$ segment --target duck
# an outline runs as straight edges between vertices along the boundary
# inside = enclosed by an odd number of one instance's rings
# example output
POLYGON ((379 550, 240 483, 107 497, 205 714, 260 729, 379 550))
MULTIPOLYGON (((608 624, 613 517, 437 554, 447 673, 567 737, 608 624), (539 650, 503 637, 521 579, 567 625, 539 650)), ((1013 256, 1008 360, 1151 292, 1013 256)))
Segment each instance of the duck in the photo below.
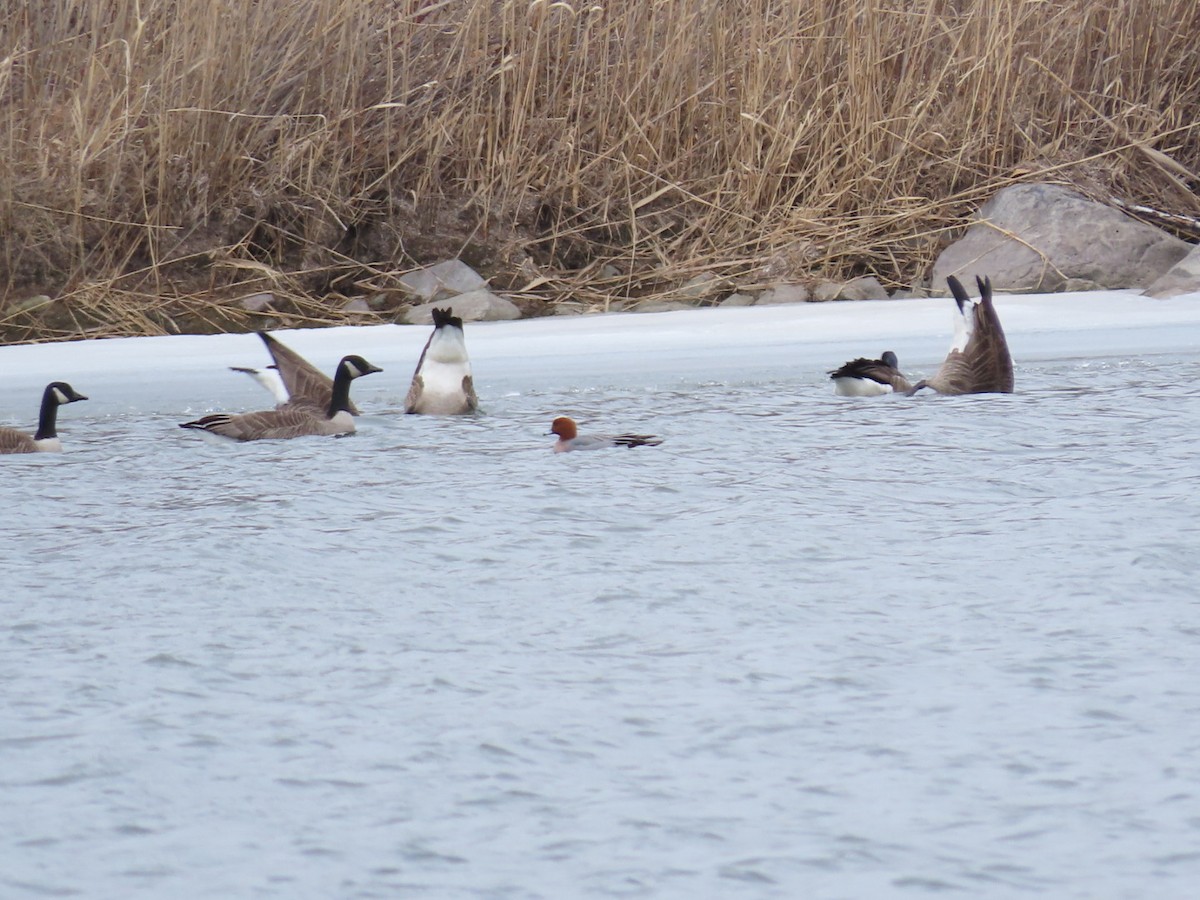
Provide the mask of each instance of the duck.
POLYGON ((327 408, 321 413, 308 402, 296 403, 294 394, 287 404, 270 410, 240 414, 221 413, 208 415, 194 421, 180 424, 180 428, 196 430, 241 442, 268 439, 287 439, 311 435, 338 436, 353 434, 356 429, 350 410, 349 390, 352 381, 356 378, 383 371, 357 355, 349 355, 342 358, 337 367, 327 408))
POLYGON ((877 396, 896 392, 903 393, 911 390, 912 384, 903 376, 898 367, 898 359, 895 353, 889 350, 883 352, 879 359, 857 358, 828 373, 835 386, 835 393, 840 396, 853 397, 877 396))
POLYGON ((61 452, 63 448, 56 429, 58 408, 62 405, 89 399, 76 391, 66 382, 56 381, 47 385, 43 392, 37 431, 32 436, 21 430, 9 427, 0 427, 0 454, 10 454, 40 452, 61 452))
POLYGON ((452 307, 432 309, 434 328, 420 356, 405 402, 405 414, 444 415, 463 415, 478 412, 478 400, 474 389, 470 363, 466 348, 462 319, 454 315, 452 307))
POLYGON ((579 435, 576 422, 569 417, 561 416, 553 420, 549 434, 558 435, 559 439, 553 446, 554 453, 584 450, 593 450, 620 447, 632 448, 640 446, 659 446, 663 440, 653 435, 631 434, 607 435, 579 435))
POLYGON ((975 276, 981 297, 973 301, 956 276, 947 276, 947 283, 956 301, 958 312, 955 322, 955 337, 947 356, 934 376, 920 381, 906 393, 911 397, 926 386, 941 394, 954 395, 982 393, 1013 393, 1014 380, 1012 359, 999 318, 994 308, 990 278, 975 276))

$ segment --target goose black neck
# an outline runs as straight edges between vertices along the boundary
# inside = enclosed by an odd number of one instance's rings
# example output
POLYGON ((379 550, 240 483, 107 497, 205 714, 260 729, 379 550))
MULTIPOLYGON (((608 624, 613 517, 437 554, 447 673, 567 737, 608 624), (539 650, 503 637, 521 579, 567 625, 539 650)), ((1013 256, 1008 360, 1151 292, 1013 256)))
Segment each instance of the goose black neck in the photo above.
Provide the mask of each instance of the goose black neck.
POLYGON ((336 371, 333 383, 331 399, 327 417, 331 419, 341 411, 350 412, 350 402, 349 395, 350 387, 353 377, 348 366, 341 362, 336 371))
POLYGON ((57 437, 56 424, 59 403, 52 386, 48 386, 44 391, 39 416, 39 426, 35 436, 35 440, 40 440, 57 437))

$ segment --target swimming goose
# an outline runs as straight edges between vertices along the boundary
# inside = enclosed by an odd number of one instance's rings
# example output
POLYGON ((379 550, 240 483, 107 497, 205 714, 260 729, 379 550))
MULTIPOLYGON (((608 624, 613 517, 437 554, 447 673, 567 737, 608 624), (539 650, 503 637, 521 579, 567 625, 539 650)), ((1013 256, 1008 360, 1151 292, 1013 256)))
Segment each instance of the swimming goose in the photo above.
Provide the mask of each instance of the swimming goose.
POLYGON ((913 387, 904 377, 898 368, 898 360, 896 354, 890 350, 882 353, 880 358, 875 360, 859 358, 846 363, 838 369, 828 373, 835 386, 835 394, 842 396, 876 396, 896 392, 907 392, 913 387))
POLYGON ((946 280, 955 298, 959 313, 955 321, 955 338, 947 357, 933 377, 920 381, 907 393, 910 397, 924 387, 929 387, 940 393, 952 395, 978 393, 1012 393, 1014 385, 1012 360, 1002 327, 993 305, 990 278, 976 276, 981 295, 978 300, 972 300, 956 277, 950 275, 946 280))
POLYGON ((411 414, 442 415, 462 415, 476 412, 478 407, 464 335, 462 319, 453 315, 453 308, 432 309, 434 328, 420 356, 405 403, 405 412, 411 414))
POLYGON ((558 417, 553 420, 550 433, 560 438, 553 446, 554 452, 564 452, 582 450, 594 450, 615 447, 659 446, 663 440, 653 435, 630 434, 610 435, 578 435, 577 426, 574 420, 568 417, 558 417))
POLYGON ((355 427, 350 411, 349 391, 351 382, 358 377, 383 371, 358 355, 345 356, 339 363, 332 384, 331 397, 327 409, 319 414, 309 405, 288 403, 278 409, 241 414, 212 414, 191 422, 179 424, 181 428, 198 430, 239 441, 270 439, 287 439, 310 435, 339 435, 355 433, 355 427))
MULTIPOLYGON (((323 415, 331 400, 333 381, 310 362, 266 332, 257 332, 272 357, 276 371, 287 397, 280 402, 278 393, 263 378, 255 376, 258 381, 268 388, 277 399, 277 403, 294 407, 307 407, 314 413, 323 415)), ((348 411, 353 417, 360 414, 353 402, 348 402, 348 411)))
POLYGON ((64 404, 89 399, 78 393, 66 382, 52 382, 44 390, 40 411, 38 429, 33 436, 14 428, 6 427, 0 428, 0 454, 9 454, 39 452, 58 452, 62 450, 62 444, 57 435, 56 426, 58 407, 64 404))

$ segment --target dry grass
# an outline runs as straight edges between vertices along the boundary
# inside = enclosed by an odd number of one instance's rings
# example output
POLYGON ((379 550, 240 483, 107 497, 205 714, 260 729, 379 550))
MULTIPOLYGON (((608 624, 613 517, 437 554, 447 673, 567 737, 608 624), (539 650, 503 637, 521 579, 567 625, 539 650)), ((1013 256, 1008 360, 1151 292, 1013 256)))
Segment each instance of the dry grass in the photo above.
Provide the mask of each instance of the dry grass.
POLYGON ((244 327, 254 324, 229 298, 269 288, 286 299, 280 316, 288 323, 341 320, 337 298, 388 292, 403 269, 459 253, 501 287, 550 302, 568 296, 601 305, 619 297, 664 293, 701 271, 737 282, 871 272, 893 287, 918 282, 963 216, 1003 185, 1029 179, 1056 180, 1177 213, 1200 214, 1200 5, 1191 0, 714 0, 578 2, 471 0, 109 0, 6 5, 0 25, 0 329, 8 339, 244 327))

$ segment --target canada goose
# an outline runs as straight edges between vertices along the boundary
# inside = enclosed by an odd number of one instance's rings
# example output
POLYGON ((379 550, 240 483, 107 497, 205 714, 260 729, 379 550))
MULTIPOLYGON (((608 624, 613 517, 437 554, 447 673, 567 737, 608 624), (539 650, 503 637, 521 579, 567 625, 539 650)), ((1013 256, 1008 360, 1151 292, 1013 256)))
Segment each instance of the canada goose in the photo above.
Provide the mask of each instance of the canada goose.
POLYGON ((409 414, 444 415, 462 415, 476 412, 478 407, 464 335, 462 319, 454 315, 450 307, 444 309, 432 308, 434 328, 420 356, 405 403, 405 412, 409 414))
POLYGON ((0 428, 0 453, 5 454, 40 452, 58 452, 62 450, 62 444, 57 435, 56 426, 58 407, 64 404, 89 399, 78 393, 66 382, 52 382, 44 389, 40 411, 38 429, 33 436, 14 428, 6 427, 0 428))
MULTIPOLYGON (((282 400, 277 384, 273 386, 271 377, 257 370, 237 369, 251 375, 274 395, 279 406, 288 405, 295 408, 306 407, 318 415, 323 415, 331 400, 333 381, 303 357, 268 333, 257 332, 272 357, 279 380, 282 384, 284 395, 282 400)), ((353 416, 359 415, 359 411, 352 401, 348 405, 348 412, 353 416)))
POLYGON ((859 358, 846 363, 838 369, 828 373, 835 386, 835 394, 842 396, 876 396, 896 392, 907 392, 913 387, 904 377, 898 368, 898 360, 896 354, 890 350, 882 353, 880 358, 875 360, 859 358))
POLYGON ((243 414, 212 414, 191 422, 179 424, 181 428, 198 430, 239 441, 248 441, 266 439, 286 439, 309 435, 339 435, 355 433, 355 426, 349 411, 349 389, 353 379, 383 370, 356 355, 348 355, 339 362, 332 384, 331 398, 325 411, 318 413, 311 405, 289 403, 277 409, 243 414))
POLYGON ((659 446, 663 440, 653 435, 629 434, 611 435, 578 435, 577 426, 574 420, 568 417, 556 417, 552 423, 550 433, 560 438, 553 446, 554 452, 563 452, 583 450, 594 450, 615 447, 659 446))
POLYGON ((1002 327, 993 305, 990 278, 976 276, 981 295, 977 301, 971 299, 957 278, 949 275, 947 283, 956 300, 959 313, 955 321, 955 337, 947 357, 933 377, 920 381, 907 393, 910 397, 924 387, 929 387, 940 393, 952 395, 976 393, 1012 393, 1014 385, 1013 364, 1002 327))

